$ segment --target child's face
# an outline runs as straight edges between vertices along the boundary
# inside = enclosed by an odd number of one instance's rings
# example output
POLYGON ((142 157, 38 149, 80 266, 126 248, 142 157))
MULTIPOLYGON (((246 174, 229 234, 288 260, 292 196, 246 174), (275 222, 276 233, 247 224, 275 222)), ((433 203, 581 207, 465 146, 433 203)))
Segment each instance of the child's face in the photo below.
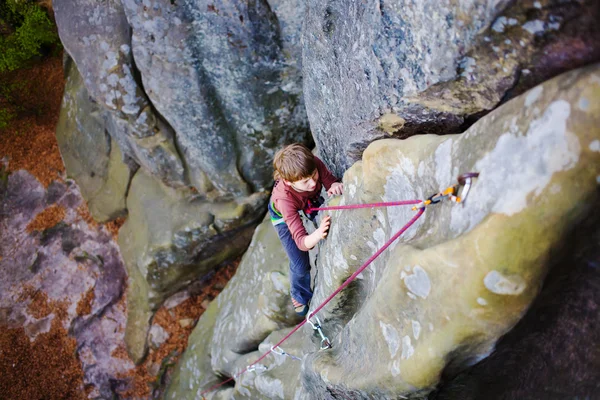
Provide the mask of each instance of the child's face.
POLYGON ((287 183, 298 192, 308 192, 313 191, 316 187, 319 179, 318 170, 315 170, 312 176, 305 178, 292 182, 287 183))

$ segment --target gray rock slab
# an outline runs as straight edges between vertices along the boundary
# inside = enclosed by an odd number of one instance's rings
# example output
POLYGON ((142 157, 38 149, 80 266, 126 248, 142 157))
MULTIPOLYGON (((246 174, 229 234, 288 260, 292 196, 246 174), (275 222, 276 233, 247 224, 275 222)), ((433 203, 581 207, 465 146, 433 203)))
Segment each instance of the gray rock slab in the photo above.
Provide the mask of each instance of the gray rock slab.
POLYGON ((126 0, 123 4, 132 32, 132 50, 147 94, 156 108, 175 130, 177 145, 185 161, 191 183, 202 193, 216 189, 222 195, 245 196, 252 192, 264 190, 272 184, 271 162, 275 151, 285 143, 308 140, 308 127, 302 96, 298 44, 293 42, 299 35, 298 22, 290 22, 299 10, 292 5, 301 3, 294 1, 273 9, 264 0, 251 4, 240 2, 222 2, 188 1, 175 4, 170 1, 145 2, 126 0), (288 23, 278 24, 279 16, 276 11, 288 23))
POLYGON ((137 74, 131 51, 131 31, 120 1, 111 1, 103 5, 91 0, 81 0, 76 3, 60 1, 52 2, 61 41, 83 77, 84 84, 93 99, 108 112, 109 119, 113 121, 109 132, 127 155, 166 183, 176 186, 184 184, 184 167, 173 142, 173 132, 156 114, 135 75, 137 74))
POLYGON ((303 69, 305 102, 315 141, 326 163, 340 174, 361 157, 362 152, 374 140, 389 137, 405 138, 417 134, 445 134, 462 132, 478 119, 505 101, 556 75, 600 60, 600 32, 595 21, 600 8, 596 1, 562 1, 512 2, 495 0, 450 2, 420 1, 325 3, 314 0, 308 2, 303 34, 303 69), (391 127, 386 121, 390 115, 399 118, 391 127))

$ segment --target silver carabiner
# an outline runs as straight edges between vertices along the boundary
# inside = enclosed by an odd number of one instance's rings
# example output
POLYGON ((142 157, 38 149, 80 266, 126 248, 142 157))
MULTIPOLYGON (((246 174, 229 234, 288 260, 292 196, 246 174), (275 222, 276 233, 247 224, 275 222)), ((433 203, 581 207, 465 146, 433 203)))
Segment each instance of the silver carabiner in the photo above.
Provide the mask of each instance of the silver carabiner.
POLYGON ((307 317, 307 321, 311 324, 312 328, 318 332, 322 340, 321 341, 320 350, 324 350, 327 349, 332 348, 332 346, 331 342, 327 336, 325 336, 323 332, 321 327, 321 323, 318 317, 316 316, 315 315, 316 320, 316 324, 313 323, 310 319, 312 314, 308 312, 307 317))
POLYGON ((461 192, 457 194, 455 201, 458 203, 464 203, 467 197, 471 187, 473 178, 477 178, 480 174, 476 172, 470 172, 460 175, 458 178, 458 183, 462 188, 461 192))
POLYGON ((298 361, 302 361, 299 357, 292 355, 288 353, 283 350, 278 346, 274 347, 271 347, 271 351, 276 354, 286 356, 298 361))
POLYGON ((322 338, 320 350, 324 350, 327 349, 332 348, 332 345, 328 337, 321 335, 323 339, 322 338), (326 344, 323 344, 324 343, 326 344))

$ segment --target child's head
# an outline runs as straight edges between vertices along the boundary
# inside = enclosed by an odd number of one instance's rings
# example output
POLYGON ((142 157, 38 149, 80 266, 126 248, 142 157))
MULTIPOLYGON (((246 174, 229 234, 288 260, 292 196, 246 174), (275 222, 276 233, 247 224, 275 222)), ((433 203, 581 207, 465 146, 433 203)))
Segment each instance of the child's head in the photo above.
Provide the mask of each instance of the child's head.
POLYGON ((313 177, 316 172, 316 165, 314 157, 310 150, 302 144, 298 143, 294 143, 283 148, 276 153, 273 162, 275 180, 283 180, 289 182, 294 182, 313 177))

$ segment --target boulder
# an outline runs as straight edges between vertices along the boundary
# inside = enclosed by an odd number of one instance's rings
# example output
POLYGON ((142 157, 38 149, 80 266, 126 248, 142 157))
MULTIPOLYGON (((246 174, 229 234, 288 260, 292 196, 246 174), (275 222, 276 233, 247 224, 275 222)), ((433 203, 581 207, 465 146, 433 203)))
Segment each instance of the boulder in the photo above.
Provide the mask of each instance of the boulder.
POLYGON ((455 377, 446 375, 444 384, 430 396, 430 400, 453 400, 543 398, 593 398, 597 396, 600 379, 600 370, 596 367, 600 359, 600 331, 597 327, 600 323, 600 290, 600 272, 598 261, 600 257, 600 246, 599 213, 596 209, 585 221, 566 235, 563 250, 553 253, 553 267, 544 283, 542 291, 523 318, 508 334, 499 341, 493 353, 487 358, 455 377))
POLYGON ((196 195, 193 190, 171 188, 140 169, 132 180, 127 199, 128 219, 120 229, 118 242, 127 267, 129 277, 128 298, 128 319, 126 340, 130 354, 136 362, 140 362, 147 348, 146 341, 150 319, 166 298, 180 290, 192 281, 206 275, 218 265, 239 256, 246 248, 257 220, 264 214, 267 193, 256 193, 239 202, 235 201, 211 203, 196 195))
POLYGON ((445 134, 462 132, 479 118, 505 101, 556 75, 600 60, 600 30, 597 23, 600 7, 595 0, 576 1, 539 0, 534 2, 484 1, 441 2, 434 0, 415 2, 406 0, 394 1, 334 3, 312 0, 308 2, 303 35, 303 70, 306 107, 315 141, 325 161, 340 175, 357 160, 372 141, 391 137, 404 138, 417 134, 445 134), (390 126, 386 121, 391 118, 403 121, 390 126))
POLYGON ((137 73, 131 52, 131 32, 121 2, 117 1, 101 4, 91 0, 81 0, 75 3, 60 0, 52 2, 61 41, 83 77, 83 81, 92 98, 102 107, 109 112, 108 131, 124 152, 147 170, 168 184, 176 186, 183 185, 185 180, 183 164, 173 141, 173 131, 156 114, 136 77, 137 73))
POLYGON ((185 163, 191 184, 202 193, 216 189, 221 195, 240 197, 269 188, 272 183, 272 159, 275 151, 285 143, 309 140, 308 125, 303 103, 300 71, 299 24, 294 18, 303 9, 302 2, 295 0, 286 5, 272 9, 266 1, 259 1, 251 4, 243 1, 223 2, 204 1, 176 3, 170 0, 148 1, 123 0, 123 6, 132 31, 132 50, 147 96, 176 133, 175 139, 185 163), (279 25, 279 18, 285 23, 279 25))
POLYGON ((66 66, 67 77, 59 121, 56 130, 56 137, 64 164, 69 176, 77 181, 83 196, 87 201, 89 210, 96 221, 105 222, 126 214, 125 199, 132 172, 130 168, 123 160, 123 156, 118 146, 111 138, 107 132, 104 116, 106 110, 89 100, 89 95, 82 78, 75 65, 68 59, 66 66))
MULTIPOLYGON (((318 351, 320 338, 306 325, 281 347, 302 358, 301 366, 294 360, 271 354, 261 361, 262 370, 236 376, 289 330, 291 320, 281 321, 289 327, 276 330, 261 343, 255 326, 260 326, 259 298, 273 298, 276 305, 284 300, 278 291, 257 293, 254 286, 242 293, 237 279, 265 267, 247 262, 241 264, 238 273, 218 298, 220 310, 215 310, 209 322, 201 318, 195 330, 203 330, 202 337, 195 334, 178 367, 166 398, 190 399, 218 382, 216 375, 235 376, 235 386, 215 390, 213 398, 247 397, 252 398, 423 398, 437 386, 443 373, 453 375, 487 357, 499 339, 519 321, 537 295, 553 262, 551 257, 568 235, 598 204, 597 186, 600 181, 600 137, 599 122, 600 65, 596 65, 566 73, 517 97, 478 121, 462 135, 422 135, 403 140, 382 140, 372 143, 354 166, 344 176, 345 191, 340 203, 349 204, 409 199, 423 199, 456 182, 458 174, 473 171, 480 172, 465 203, 458 204, 447 201, 429 206, 421 219, 318 313, 326 335, 333 341, 333 349, 318 351), (234 303, 235 298, 243 298, 243 304, 234 303)), ((319 247, 313 310, 416 213, 408 207, 331 212, 333 223, 328 240, 319 247)), ((261 245, 256 234, 253 243, 254 249, 261 245)))

